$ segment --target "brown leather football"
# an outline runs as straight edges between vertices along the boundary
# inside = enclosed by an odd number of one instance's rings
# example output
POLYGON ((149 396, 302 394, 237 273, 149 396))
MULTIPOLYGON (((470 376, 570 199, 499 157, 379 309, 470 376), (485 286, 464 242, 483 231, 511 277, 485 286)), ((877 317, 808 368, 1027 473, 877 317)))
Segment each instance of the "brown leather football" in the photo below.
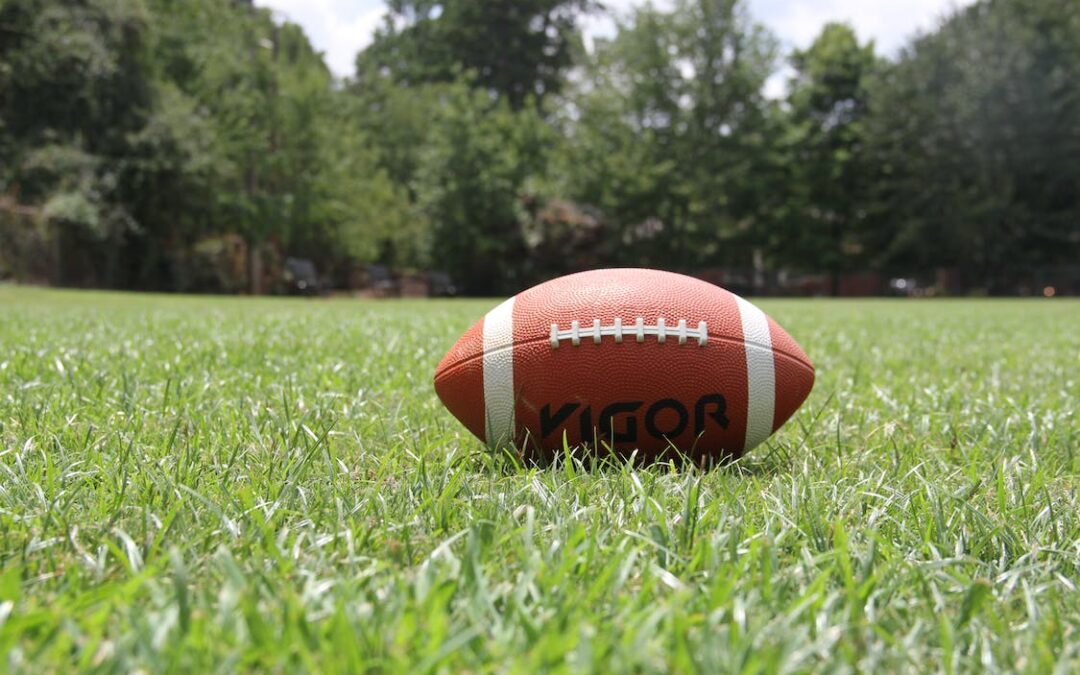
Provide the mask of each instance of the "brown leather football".
POLYGON ((493 448, 512 444, 527 456, 546 457, 563 447, 584 445, 626 456, 636 450, 642 459, 660 459, 682 455, 696 460, 731 458, 761 443, 793 414, 813 388, 814 368, 804 351, 779 325, 751 303, 715 285, 680 274, 646 269, 604 269, 565 276, 533 287, 501 303, 470 328, 447 353, 435 371, 434 385, 442 402, 474 434, 493 448))

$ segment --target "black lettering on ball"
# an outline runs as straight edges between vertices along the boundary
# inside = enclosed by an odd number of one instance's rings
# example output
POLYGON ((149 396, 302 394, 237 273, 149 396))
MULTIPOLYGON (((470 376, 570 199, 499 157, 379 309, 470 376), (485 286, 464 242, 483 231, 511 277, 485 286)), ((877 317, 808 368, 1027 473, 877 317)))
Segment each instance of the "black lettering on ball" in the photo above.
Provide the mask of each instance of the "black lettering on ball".
POLYGON ((699 437, 703 434, 706 424, 706 415, 714 420, 722 429, 727 429, 730 423, 730 421, 726 415, 726 399, 720 394, 706 394, 699 399, 695 406, 695 436, 699 437), (711 412, 707 410, 710 406, 713 408, 711 412))
POLYGON ((559 408, 553 415, 551 411, 551 405, 547 404, 543 406, 540 412, 541 438, 545 438, 557 429, 565 424, 570 417, 578 408, 580 404, 574 403, 566 403, 559 408))
POLYGON ((586 406, 580 414, 579 420, 580 426, 580 439, 582 443, 593 443, 595 440, 595 430, 593 426, 591 406, 586 406))
POLYGON ((636 442, 637 438, 637 418, 631 414, 626 417, 626 427, 624 431, 618 431, 614 429, 613 421, 616 415, 634 412, 642 405, 642 401, 629 401, 612 403, 603 409, 599 418, 599 431, 601 435, 611 434, 613 442, 623 442, 627 443, 636 442))
POLYGON ((645 417, 645 430, 652 436, 659 439, 672 438, 679 436, 684 432, 688 424, 688 410, 677 400, 668 398, 657 401, 648 408, 645 417), (658 427, 656 418, 662 411, 668 409, 673 410, 678 416, 678 423, 671 429, 663 430, 658 427))

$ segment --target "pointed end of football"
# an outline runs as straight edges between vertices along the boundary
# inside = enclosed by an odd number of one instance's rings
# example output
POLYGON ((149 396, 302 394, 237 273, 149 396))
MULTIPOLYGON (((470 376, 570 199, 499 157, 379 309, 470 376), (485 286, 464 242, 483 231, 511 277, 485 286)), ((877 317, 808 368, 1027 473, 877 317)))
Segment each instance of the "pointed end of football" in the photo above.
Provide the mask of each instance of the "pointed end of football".
POLYGON ((483 319, 468 330, 451 348, 439 363, 434 376, 434 386, 438 396, 448 410, 471 432, 483 441, 485 437, 483 367, 483 319))
POLYGON ((794 413, 802 404, 809 395, 815 382, 815 368, 805 352, 790 335, 770 318, 769 320, 774 351, 776 392, 773 432, 779 429, 794 413))

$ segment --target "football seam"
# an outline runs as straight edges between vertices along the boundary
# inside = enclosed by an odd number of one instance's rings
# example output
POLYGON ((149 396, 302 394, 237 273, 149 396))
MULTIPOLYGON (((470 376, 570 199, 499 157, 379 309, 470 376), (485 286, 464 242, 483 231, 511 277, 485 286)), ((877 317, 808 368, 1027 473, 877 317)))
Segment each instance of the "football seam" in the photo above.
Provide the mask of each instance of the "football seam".
MULTIPOLYGON (((486 355, 500 352, 509 349, 548 341, 549 337, 545 336, 513 343, 494 350, 485 351, 460 360, 445 368, 433 378, 435 382, 445 379, 448 374, 473 361, 481 359, 486 355)), ((816 374, 815 368, 809 363, 798 357, 783 350, 756 342, 748 342, 742 339, 737 339, 724 336, 709 335, 708 340, 728 343, 737 343, 763 350, 769 350, 774 354, 782 356, 800 365, 811 372, 816 374)), ((626 344, 635 344, 630 342, 626 344)))
POLYGON ((670 337, 682 345, 692 340, 700 346, 706 346, 709 337, 706 321, 699 321, 696 327, 689 326, 686 319, 680 319, 677 324, 669 327, 663 317, 658 318, 656 324, 645 324, 643 317, 637 317, 632 324, 623 325, 621 317, 614 317, 612 325, 604 326, 600 319, 595 319, 583 328, 578 320, 571 321, 570 329, 560 329, 558 323, 552 322, 549 339, 552 349, 558 349, 562 341, 567 340, 574 346, 580 346, 582 340, 590 340, 597 344, 601 343, 603 337, 613 337, 616 344, 620 344, 628 337, 639 343, 644 342, 646 337, 656 337, 659 343, 666 343, 666 338, 670 337))

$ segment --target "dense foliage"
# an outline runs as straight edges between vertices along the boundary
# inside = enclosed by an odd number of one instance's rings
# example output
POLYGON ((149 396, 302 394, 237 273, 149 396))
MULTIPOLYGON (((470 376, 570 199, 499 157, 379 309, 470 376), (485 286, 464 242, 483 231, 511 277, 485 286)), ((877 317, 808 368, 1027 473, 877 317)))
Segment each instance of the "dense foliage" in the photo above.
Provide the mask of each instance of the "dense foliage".
POLYGON ((41 277, 60 284, 189 290, 273 292, 284 255, 310 258, 340 286, 359 262, 444 271, 467 293, 506 292, 543 277, 591 265, 628 264, 743 274, 741 284, 775 290, 778 274, 824 273, 835 293, 843 275, 864 271, 912 277, 950 269, 971 287, 1007 293, 1032 280, 1032 271, 1076 262, 1080 244, 1080 4, 1066 0, 984 0, 953 15, 890 62, 845 25, 829 24, 809 48, 783 57, 771 35, 749 17, 745 0, 678 0, 668 12, 647 5, 620 19, 616 34, 586 49, 579 31, 584 16, 605 10, 591 0, 486 1, 393 0, 372 45, 357 56, 355 76, 336 82, 300 28, 245 0, 2 0, 0 12, 0 276, 41 277), (794 70, 783 99, 765 97, 765 82, 786 63, 794 70))

